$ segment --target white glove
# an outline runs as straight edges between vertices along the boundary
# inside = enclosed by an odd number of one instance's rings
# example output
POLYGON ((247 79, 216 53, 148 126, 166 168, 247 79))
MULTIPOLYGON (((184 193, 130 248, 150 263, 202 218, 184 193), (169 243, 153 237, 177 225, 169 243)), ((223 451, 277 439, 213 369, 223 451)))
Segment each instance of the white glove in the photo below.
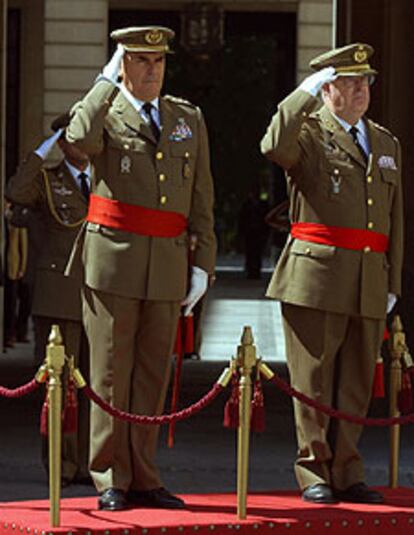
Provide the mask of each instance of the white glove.
POLYGON ((397 300, 397 296, 396 295, 392 293, 388 293, 387 307, 386 312, 387 310, 387 314, 391 312, 395 305, 397 300))
POLYGON ((208 286, 208 274, 202 269, 196 266, 193 266, 192 269, 190 288, 186 298, 182 301, 181 305, 186 307, 184 311, 184 316, 188 316, 196 304, 206 291, 208 286))
POLYGON ((303 80, 299 87, 303 90, 309 93, 313 96, 317 95, 324 84, 335 80, 337 76, 334 67, 327 67, 309 76, 303 80))
POLYGON ((101 74, 97 77, 96 81, 100 80, 105 79, 111 82, 116 85, 120 72, 122 59, 125 51, 122 45, 118 44, 115 52, 109 61, 104 67, 101 74))
POLYGON ((44 160, 45 160, 47 156, 56 142, 60 137, 63 132, 63 128, 60 128, 51 136, 41 143, 41 145, 34 151, 38 156, 44 160))

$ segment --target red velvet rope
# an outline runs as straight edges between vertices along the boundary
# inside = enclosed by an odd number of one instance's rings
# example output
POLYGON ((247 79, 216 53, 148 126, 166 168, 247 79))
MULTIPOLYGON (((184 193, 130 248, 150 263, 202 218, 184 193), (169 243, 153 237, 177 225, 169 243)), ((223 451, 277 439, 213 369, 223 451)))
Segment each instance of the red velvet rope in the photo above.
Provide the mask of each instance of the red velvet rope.
POLYGON ((194 415, 199 412, 213 401, 224 389, 220 384, 215 383, 211 390, 197 402, 185 409, 168 415, 153 416, 149 416, 133 414, 123 411, 112 406, 105 401, 94 391, 87 385, 83 389, 87 397, 94 402, 106 412, 116 418, 130 423, 137 424, 159 425, 186 419, 194 415))
POLYGON ((14 389, 10 389, 5 387, 0 387, 0 396, 7 398, 17 398, 22 397, 36 390, 40 385, 36 380, 37 379, 32 379, 30 382, 14 389))
POLYGON ((320 403, 315 400, 296 390, 281 379, 275 375, 270 380, 281 390, 290 396, 296 398, 301 402, 329 416, 356 424, 368 426, 373 426, 382 427, 396 425, 405 425, 410 423, 414 423, 414 413, 400 417, 378 418, 371 418, 352 415, 325 405, 320 403))

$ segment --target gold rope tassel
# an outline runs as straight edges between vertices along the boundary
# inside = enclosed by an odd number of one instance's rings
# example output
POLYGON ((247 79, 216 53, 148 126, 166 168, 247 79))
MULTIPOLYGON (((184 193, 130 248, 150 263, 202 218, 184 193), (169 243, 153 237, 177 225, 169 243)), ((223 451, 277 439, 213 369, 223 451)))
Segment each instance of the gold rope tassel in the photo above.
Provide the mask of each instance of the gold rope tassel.
POLYGON ((61 377, 63 368, 65 361, 65 353, 59 326, 53 325, 52 327, 46 352, 46 363, 49 377, 48 388, 48 401, 49 409, 48 413, 49 445, 49 489, 50 511, 50 522, 52 527, 60 527, 60 521, 61 472, 61 437, 62 393, 62 384, 61 377))
POLYGON ((240 371, 239 394, 239 417, 238 438, 237 483, 237 498, 238 504, 237 509, 238 519, 246 519, 249 459, 250 419, 252 391, 252 383, 251 378, 252 370, 257 364, 256 349, 253 343, 253 337, 251 327, 245 326, 243 332, 241 339, 241 345, 238 346, 237 357, 237 363, 240 371))

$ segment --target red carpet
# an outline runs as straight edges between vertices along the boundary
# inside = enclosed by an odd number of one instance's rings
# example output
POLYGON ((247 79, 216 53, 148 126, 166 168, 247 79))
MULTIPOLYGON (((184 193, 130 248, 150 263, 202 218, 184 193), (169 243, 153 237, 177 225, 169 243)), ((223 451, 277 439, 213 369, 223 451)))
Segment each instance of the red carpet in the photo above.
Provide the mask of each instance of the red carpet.
POLYGON ((236 498, 235 494, 189 495, 184 497, 188 505, 188 510, 178 512, 165 510, 133 509, 120 512, 101 512, 96 509, 96 498, 74 498, 61 500, 61 527, 52 529, 49 524, 48 501, 12 502, 0 504, 0 534, 11 534, 49 535, 53 533, 62 533, 77 535, 125 535, 198 534, 227 535, 260 533, 271 534, 342 534, 380 535, 388 533, 402 534, 414 533, 414 489, 400 488, 395 490, 383 489, 387 503, 380 506, 372 506, 341 503, 333 506, 314 505, 303 502, 297 492, 284 491, 250 494, 248 502, 248 520, 238 522, 236 511, 236 498))

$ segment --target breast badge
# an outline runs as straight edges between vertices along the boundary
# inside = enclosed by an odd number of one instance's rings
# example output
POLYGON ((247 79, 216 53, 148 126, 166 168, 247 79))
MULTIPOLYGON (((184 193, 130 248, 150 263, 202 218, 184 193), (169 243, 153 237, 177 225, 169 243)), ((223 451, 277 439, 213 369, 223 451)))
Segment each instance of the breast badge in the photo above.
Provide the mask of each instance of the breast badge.
POLYGON ((69 196, 73 194, 73 191, 65 186, 65 185, 57 181, 52 181, 51 184, 52 189, 55 194, 61 196, 69 196))
POLYGON ((334 169, 334 173, 330 176, 332 187, 332 193, 336 195, 340 193, 341 181, 342 183, 342 178, 339 173, 339 169, 334 169))
POLYGON ((170 140, 178 142, 183 141, 187 139, 190 139, 194 136, 190 127, 185 121, 185 119, 180 117, 177 124, 174 128, 172 132, 169 137, 170 140))
POLYGON ((125 155, 121 158, 120 163, 120 170, 121 174, 130 174, 131 172, 131 163, 132 165, 131 158, 127 155, 125 155))
POLYGON ((397 167, 393 156, 392 156, 383 155, 378 158, 378 165, 380 168, 385 169, 397 170, 397 167))

